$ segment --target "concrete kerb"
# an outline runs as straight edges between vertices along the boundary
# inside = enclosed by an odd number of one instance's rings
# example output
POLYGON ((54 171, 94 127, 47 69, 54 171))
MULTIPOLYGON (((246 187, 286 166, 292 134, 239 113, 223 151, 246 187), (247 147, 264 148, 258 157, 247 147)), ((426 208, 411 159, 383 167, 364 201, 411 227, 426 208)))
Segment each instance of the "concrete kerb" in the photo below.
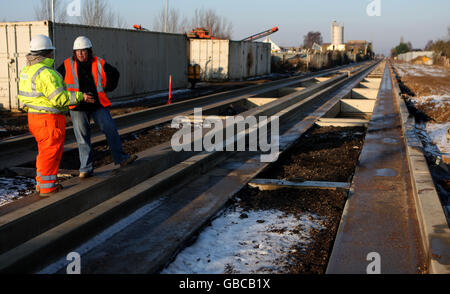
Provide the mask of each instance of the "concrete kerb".
POLYGON ((393 92, 399 106, 402 119, 402 128, 405 135, 404 138, 407 148, 408 158, 408 163, 411 173, 411 180, 413 185, 418 217, 421 230, 423 245, 429 262, 428 267, 429 273, 436 274, 450 274, 450 231, 445 214, 438 195, 424 156, 422 150, 422 145, 416 135, 415 131, 415 122, 409 113, 405 102, 401 97, 401 92, 392 70, 392 66, 389 66, 392 74, 393 92))

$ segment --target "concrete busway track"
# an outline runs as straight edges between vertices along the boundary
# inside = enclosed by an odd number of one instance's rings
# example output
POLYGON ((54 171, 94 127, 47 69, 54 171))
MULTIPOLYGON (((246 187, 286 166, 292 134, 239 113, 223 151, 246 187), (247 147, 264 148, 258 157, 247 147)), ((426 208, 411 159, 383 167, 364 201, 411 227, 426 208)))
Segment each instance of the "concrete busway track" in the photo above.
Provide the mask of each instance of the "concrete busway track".
POLYGON ((326 273, 335 274, 351 273, 366 274, 374 257, 369 257, 370 252, 378 254, 379 270, 382 274, 450 273, 450 231, 423 153, 423 147, 416 135, 414 118, 409 115, 405 102, 401 99, 399 87, 392 73, 392 68, 387 64, 383 79, 357 168, 353 180, 326 273))
MULTIPOLYGON (((357 68, 364 66, 366 62, 359 64, 355 64, 326 70, 310 74, 306 76, 294 77, 270 82, 260 85, 256 85, 243 88, 205 96, 165 105, 150 108, 132 113, 121 115, 114 117, 120 135, 125 136, 144 129, 148 129, 157 125, 171 121, 174 116, 181 115, 190 115, 193 111, 194 107, 202 107, 206 110, 210 110, 216 108, 241 100, 250 95, 254 95, 282 87, 288 87, 295 84, 312 80, 315 78, 327 75, 337 74, 342 71, 347 71, 353 68, 357 68)), ((34 137, 30 134, 26 134, 0 141, 0 169, 14 167, 21 167, 30 165, 35 159, 37 152, 35 146, 36 145, 34 137)), ((67 127, 64 153, 77 151, 77 146, 73 131, 73 127, 67 127)), ((95 145, 100 144, 106 144, 106 138, 94 125, 91 138, 91 143, 95 145)))
MULTIPOLYGON (((209 153, 193 152, 172 152, 169 142, 138 154, 142 158, 134 164, 114 171, 113 166, 109 165, 99 169, 98 176, 81 182, 76 178, 66 182, 67 189, 50 198, 42 200, 0 216, 0 271, 13 272, 26 272, 38 269, 58 254, 64 254, 66 248, 72 248, 108 225, 133 211, 153 197, 179 184, 189 184, 194 176, 198 176, 222 162, 226 162, 229 156, 244 156, 248 153, 216 152, 209 153), (46 256, 44 261, 41 256, 46 256)), ((281 130, 285 129, 289 125, 294 125, 293 129, 284 133, 280 140, 281 150, 290 145, 304 132, 352 90, 377 63, 370 63, 365 68, 351 73, 351 78, 343 74, 301 91, 287 95, 267 104, 240 114, 242 116, 280 116, 281 130), (299 114, 302 114, 303 120, 299 122, 299 114)), ((218 191, 224 192, 241 187, 255 174, 255 168, 267 166, 252 159, 251 169, 247 171, 247 176, 225 177, 235 181, 234 185, 228 184, 218 191)), ((199 215, 209 217, 220 205, 211 210, 205 207, 199 215)), ((186 238, 177 238, 172 242, 175 246, 186 238)), ((141 271, 136 268, 136 272, 151 272, 151 268, 141 271)), ((196 190, 188 192, 183 192, 193 196, 196 190)), ((172 246, 169 241, 166 246, 172 246)))

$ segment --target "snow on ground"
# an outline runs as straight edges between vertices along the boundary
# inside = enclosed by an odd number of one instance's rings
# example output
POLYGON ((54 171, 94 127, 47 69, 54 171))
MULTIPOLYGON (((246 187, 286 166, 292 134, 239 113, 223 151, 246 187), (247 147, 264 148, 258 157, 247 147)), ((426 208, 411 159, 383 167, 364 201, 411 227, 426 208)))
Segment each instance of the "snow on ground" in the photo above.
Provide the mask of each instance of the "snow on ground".
POLYGON ((254 273, 280 273, 287 261, 284 257, 290 253, 294 245, 304 247, 311 242, 310 229, 323 229, 323 219, 315 215, 305 213, 298 219, 291 215, 286 215, 282 212, 277 210, 244 212, 240 207, 227 209, 224 213, 214 220, 211 225, 204 230, 193 245, 183 250, 170 265, 160 273, 167 274, 212 274, 235 273, 249 274, 254 273), (240 217, 244 214, 249 217, 240 217))
POLYGON ((414 104, 421 105, 429 103, 435 103, 435 107, 440 108, 450 104, 450 94, 446 95, 433 95, 429 96, 413 97, 409 98, 413 101, 414 104))
MULTIPOLYGON (((426 124, 422 123, 416 124, 416 130, 421 139, 424 144, 425 152, 436 158, 445 155, 450 156, 450 144, 447 139, 447 131, 450 126, 450 122, 441 123, 427 122, 426 124)), ((449 71, 443 68, 433 66, 410 64, 412 63, 397 63, 395 66, 398 72, 401 77, 408 76, 431 77, 446 77, 449 75, 449 71)), ((441 109, 444 111, 450 106, 450 87, 446 87, 441 87, 435 90, 441 95, 437 95, 414 97, 410 97, 411 101, 417 106, 426 105, 431 105, 436 110, 441 109)))
POLYGON ((0 207, 15 200, 34 193, 33 186, 34 188, 35 183, 34 179, 23 177, 8 178, 0 177, 0 207))
MULTIPOLYGON (((447 139, 447 131, 450 127, 450 122, 442 123, 436 123, 431 121, 426 123, 416 123, 416 129, 424 144, 425 152, 433 157, 438 158, 442 158, 442 155, 450 156, 450 143, 447 139)), ((431 95, 433 96, 411 97, 410 99, 415 105, 434 104, 433 108, 440 109, 440 108, 444 109, 450 105, 450 95, 431 95)))
POLYGON ((449 75, 449 71, 443 68, 438 67, 434 66, 425 65, 421 65, 409 63, 396 63, 395 66, 397 70, 399 75, 402 77, 407 75, 420 77, 421 76, 441 77, 445 77, 449 75))
POLYGON ((425 152, 432 156, 436 158, 439 157, 440 159, 443 155, 450 156, 450 143, 447 139, 447 131, 450 127, 450 122, 442 124, 426 123, 427 124, 421 123, 416 124, 416 129, 419 136, 424 144, 425 152))

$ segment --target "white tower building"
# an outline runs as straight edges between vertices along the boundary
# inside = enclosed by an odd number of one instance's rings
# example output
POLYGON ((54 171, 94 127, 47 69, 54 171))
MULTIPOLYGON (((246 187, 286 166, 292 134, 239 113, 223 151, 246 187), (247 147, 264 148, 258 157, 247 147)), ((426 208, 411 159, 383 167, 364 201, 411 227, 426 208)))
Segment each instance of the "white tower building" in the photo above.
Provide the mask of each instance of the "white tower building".
POLYGON ((331 44, 334 45, 340 45, 344 44, 344 26, 343 24, 339 24, 335 21, 333 21, 331 27, 331 44))

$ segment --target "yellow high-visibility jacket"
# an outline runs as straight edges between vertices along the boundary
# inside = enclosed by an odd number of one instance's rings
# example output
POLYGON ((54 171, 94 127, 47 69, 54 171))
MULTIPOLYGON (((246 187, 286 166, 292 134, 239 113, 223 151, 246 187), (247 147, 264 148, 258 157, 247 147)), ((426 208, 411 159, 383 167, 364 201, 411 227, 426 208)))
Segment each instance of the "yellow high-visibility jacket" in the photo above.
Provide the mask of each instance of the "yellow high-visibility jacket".
POLYGON ((48 58, 39 63, 23 68, 20 75, 18 99, 22 102, 24 110, 33 113, 43 113, 62 114, 68 111, 70 106, 79 104, 83 99, 83 94, 80 92, 70 92, 66 90, 64 79, 58 72, 53 69, 54 59, 48 58))

